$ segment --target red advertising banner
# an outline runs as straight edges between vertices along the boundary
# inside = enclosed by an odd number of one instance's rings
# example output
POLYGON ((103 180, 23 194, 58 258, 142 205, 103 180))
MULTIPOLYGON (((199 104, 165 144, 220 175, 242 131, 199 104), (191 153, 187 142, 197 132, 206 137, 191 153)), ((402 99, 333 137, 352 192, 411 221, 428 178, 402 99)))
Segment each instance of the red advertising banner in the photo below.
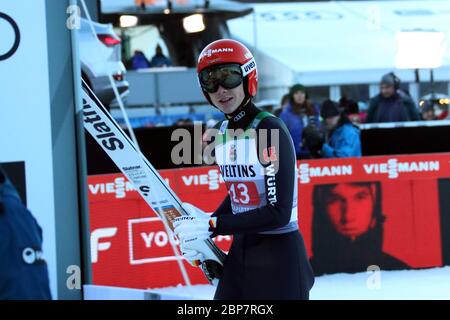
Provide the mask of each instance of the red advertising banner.
MULTIPOLYGON (((138 288, 154 288, 184 284, 170 241, 177 244, 176 239, 169 239, 161 221, 140 196, 122 174, 90 176, 88 180, 88 188, 90 212, 91 242, 91 255, 94 284, 138 288)), ((213 212, 224 196, 226 189, 223 183, 219 181, 219 170, 215 168, 197 168, 181 170, 169 170, 161 171, 161 175, 178 195, 182 201, 187 201, 203 209, 207 212, 213 212)), ((190 279, 194 283, 207 283, 205 277, 199 270, 184 262, 190 279)), ((228 251, 231 241, 231 236, 216 237, 215 241, 222 250, 228 251)))
MULTIPOLYGON (((327 273, 364 271, 368 265, 378 265, 383 269, 423 268, 444 265, 442 239, 449 236, 441 233, 441 222, 450 211, 442 201, 442 194, 450 195, 450 191, 442 189, 450 184, 441 182, 450 180, 450 154, 430 154, 426 155, 395 156, 298 161, 298 200, 299 225, 316 275, 327 273)), ((89 176, 88 183, 91 232, 91 255, 94 284, 138 288, 154 288, 184 284, 179 268, 170 243, 178 244, 175 239, 169 239, 160 220, 121 174, 89 176)), ((226 188, 217 167, 198 167, 185 169, 161 170, 161 174, 183 201, 191 203, 208 212, 214 212, 226 195, 226 188)), ((193 284, 207 283, 199 270, 183 262, 193 284)), ((227 251, 233 237, 227 236, 214 239, 220 248, 227 251)))
POLYGON ((446 177, 450 176, 450 154, 427 154, 425 155, 410 155, 354 158, 326 159, 299 162, 299 180, 300 184, 322 184, 342 182, 369 181, 382 181, 428 179, 446 177))
POLYGON ((319 160, 299 163, 299 224, 316 274, 363 271, 369 265, 379 265, 383 269, 422 268, 443 265, 442 250, 441 220, 447 209, 439 206, 439 181, 450 177, 450 154, 430 154, 420 155, 373 157, 354 159, 341 159, 319 160))

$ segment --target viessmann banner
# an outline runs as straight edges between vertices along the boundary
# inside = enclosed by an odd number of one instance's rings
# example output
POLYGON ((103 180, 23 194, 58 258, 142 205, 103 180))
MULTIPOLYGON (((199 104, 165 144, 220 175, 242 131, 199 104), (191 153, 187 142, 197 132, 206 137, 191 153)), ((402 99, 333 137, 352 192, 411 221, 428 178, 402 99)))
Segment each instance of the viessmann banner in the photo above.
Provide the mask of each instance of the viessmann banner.
MULTIPOLYGON (((376 157, 302 161, 298 162, 299 225, 316 275, 344 272, 361 272, 374 267, 383 270, 435 267, 450 264, 450 154, 376 157)), ((94 284, 140 288, 154 288, 184 284, 169 242, 174 240, 167 235, 161 222, 122 174, 89 176, 89 196, 91 220, 91 250, 94 284)), ((226 195, 226 188, 217 167, 201 167, 189 169, 161 170, 161 174, 183 201, 189 202, 208 212, 213 212, 226 195)), ((207 283, 198 269, 185 264, 193 284, 207 283)), ((231 243, 232 237, 225 236, 214 239, 220 248, 227 251, 231 243)))

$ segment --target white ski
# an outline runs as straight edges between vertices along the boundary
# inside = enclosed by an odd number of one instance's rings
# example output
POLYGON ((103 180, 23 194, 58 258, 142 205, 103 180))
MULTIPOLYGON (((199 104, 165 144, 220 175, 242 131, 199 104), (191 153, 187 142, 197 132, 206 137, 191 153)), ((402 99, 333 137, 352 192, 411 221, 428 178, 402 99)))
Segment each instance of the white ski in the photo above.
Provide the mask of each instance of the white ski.
MULTIPOLYGON (((131 140, 112 117, 85 82, 83 81, 82 99, 83 107, 83 117, 84 127, 91 135, 108 155, 119 169, 133 185, 146 202, 160 217, 164 223, 168 223, 168 227, 173 230, 172 220, 180 215, 189 215, 181 206, 181 201, 142 153, 136 148, 131 140), (152 189, 156 189, 158 197, 152 196, 152 189), (88 92, 90 92, 93 99, 89 96, 88 92)), ((206 259, 200 266, 203 272, 211 284, 215 284, 220 276, 224 260, 226 256, 216 245, 211 239, 206 240, 203 253, 206 259)))

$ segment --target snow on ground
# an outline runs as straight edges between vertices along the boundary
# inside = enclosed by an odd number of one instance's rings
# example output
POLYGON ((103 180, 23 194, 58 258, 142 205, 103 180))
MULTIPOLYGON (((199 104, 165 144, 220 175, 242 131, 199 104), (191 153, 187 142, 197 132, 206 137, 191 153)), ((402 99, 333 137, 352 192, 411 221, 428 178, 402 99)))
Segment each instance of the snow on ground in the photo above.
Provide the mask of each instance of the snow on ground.
POLYGON ((450 267, 440 268, 418 270, 392 271, 381 271, 379 275, 379 286, 377 286, 376 277, 373 273, 341 274, 329 275, 318 277, 311 292, 311 299, 362 299, 360 300, 372 299, 450 299, 450 267))
MULTIPOLYGON (((314 300, 326 300, 330 299, 345 300, 357 299, 361 300, 396 299, 406 300, 425 299, 450 299, 450 267, 428 269, 397 271, 382 271, 378 274, 370 273, 344 274, 338 274, 322 276, 316 278, 314 286, 311 292, 310 298, 314 300)), ((208 285, 196 285, 189 288, 184 286, 153 289, 150 291, 162 294, 163 300, 165 296, 170 299, 177 297, 180 299, 212 299, 214 294, 215 288, 208 285)))

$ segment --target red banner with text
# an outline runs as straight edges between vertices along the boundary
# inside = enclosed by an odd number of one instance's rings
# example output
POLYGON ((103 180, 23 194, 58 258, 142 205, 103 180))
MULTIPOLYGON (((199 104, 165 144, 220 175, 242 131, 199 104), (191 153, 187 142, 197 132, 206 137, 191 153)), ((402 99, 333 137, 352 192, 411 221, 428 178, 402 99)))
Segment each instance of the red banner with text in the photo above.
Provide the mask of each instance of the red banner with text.
MULTIPOLYGON (((364 271, 371 264, 387 270, 440 266, 444 264, 442 239, 448 237, 445 233, 448 228, 441 228, 441 221, 447 221, 450 211, 446 199, 450 197, 450 154, 429 154, 423 155, 394 156, 298 161, 299 225, 316 275, 327 273, 364 271)), ((135 288, 155 288, 185 284, 170 243, 178 244, 176 239, 170 239, 161 222, 122 174, 111 174, 88 177, 91 237, 90 242, 94 284, 135 288)), ((197 167, 195 168, 163 170, 159 172, 181 199, 211 213, 219 206, 226 194, 226 188, 217 167, 197 167)), ((206 279, 198 269, 183 262, 188 272, 191 282, 195 284, 206 283, 206 279)), ((219 247, 225 251, 229 249, 232 240, 232 236, 222 236, 215 239, 219 247)))

